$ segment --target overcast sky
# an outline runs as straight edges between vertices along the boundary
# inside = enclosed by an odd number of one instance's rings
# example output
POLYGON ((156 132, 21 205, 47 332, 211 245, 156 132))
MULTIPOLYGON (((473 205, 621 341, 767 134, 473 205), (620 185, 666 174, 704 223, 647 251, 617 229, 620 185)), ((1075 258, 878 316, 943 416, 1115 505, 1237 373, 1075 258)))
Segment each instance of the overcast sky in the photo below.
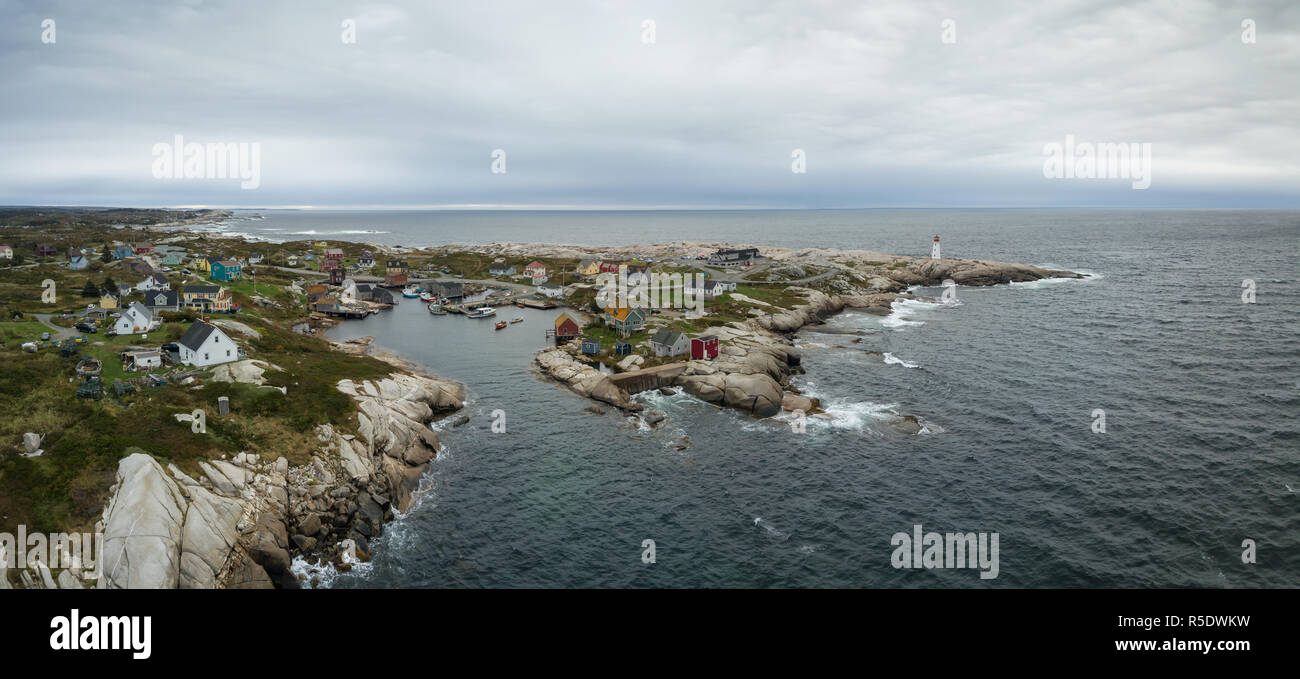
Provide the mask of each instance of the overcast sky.
POLYGON ((998 2, 937 2, 702 0, 675 2, 490 0, 370 4, 326 1, 1 2, 0 204, 383 207, 456 206, 705 207, 1041 206, 1053 205, 1300 207, 1300 2, 998 2), (1135 191, 1128 179, 1045 179, 1043 146, 1069 136, 1080 142, 1151 143, 1151 188, 1135 191), (259 187, 241 190, 239 179, 155 179, 153 147, 180 134, 188 142, 256 142, 261 149, 259 187), (506 151, 506 173, 492 173, 493 149, 506 151), (791 172, 794 149, 805 152, 806 173, 791 172), (43 20, 54 19, 54 43, 43 42, 43 20), (1255 43, 1243 42, 1244 19, 1254 20, 1255 43), (346 19, 355 21, 355 44, 342 41, 346 19), (654 42, 646 42, 645 20, 654 21, 654 42))

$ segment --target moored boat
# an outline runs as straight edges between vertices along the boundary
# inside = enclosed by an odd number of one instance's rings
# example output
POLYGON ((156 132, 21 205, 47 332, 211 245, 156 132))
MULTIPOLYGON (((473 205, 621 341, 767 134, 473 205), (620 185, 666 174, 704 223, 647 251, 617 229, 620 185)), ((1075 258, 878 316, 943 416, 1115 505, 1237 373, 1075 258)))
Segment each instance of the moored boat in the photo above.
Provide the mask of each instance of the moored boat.
POLYGON ((431 303, 427 307, 430 314, 437 315, 446 315, 448 312, 444 309, 440 305, 435 303, 431 303))
POLYGON ((503 329, 507 326, 507 322, 505 321, 500 321, 495 324, 495 329, 499 331, 499 330, 503 329))
POLYGON ((474 309, 467 314, 467 317, 472 318, 486 318, 495 315, 496 311, 494 307, 479 307, 474 309))
POLYGON ((510 320, 510 323, 513 324, 523 322, 524 318, 522 317, 515 317, 510 320))
POLYGON ((420 291, 419 287, 413 286, 408 286, 402 290, 403 297, 408 298, 415 298, 419 297, 420 291))

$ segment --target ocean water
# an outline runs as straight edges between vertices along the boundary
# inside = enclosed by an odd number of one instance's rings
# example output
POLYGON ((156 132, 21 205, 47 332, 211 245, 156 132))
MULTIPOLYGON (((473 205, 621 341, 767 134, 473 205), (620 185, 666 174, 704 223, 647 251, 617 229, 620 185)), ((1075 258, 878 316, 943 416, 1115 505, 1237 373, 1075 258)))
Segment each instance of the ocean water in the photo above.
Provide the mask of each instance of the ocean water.
MULTIPOLYGON (((267 234, 319 230, 320 236, 416 245, 504 240, 611 244, 705 238, 761 245, 854 247, 921 255, 935 232, 942 235, 946 254, 1059 267, 1094 274, 1088 279, 958 289, 956 304, 899 303, 888 318, 848 312, 830 320, 862 335, 799 333, 806 371, 795 384, 822 399, 829 414, 811 417, 801 434, 784 418, 758 420, 682 396, 641 395, 669 419, 651 431, 616 415, 583 412, 589 402, 535 375, 529 362, 555 312, 501 310, 527 320, 497 333, 488 321, 429 316, 417 302, 338 328, 335 337, 375 335, 378 343, 467 386, 469 425, 442 430, 443 453, 433 464, 418 502, 377 540, 374 561, 328 581, 341 587, 1300 587, 1300 259, 1300 212, 1155 210, 868 210, 819 212, 521 213, 271 213, 254 224, 267 234), (937 532, 997 532, 1000 545, 998 578, 984 579, 973 569, 894 569, 891 537, 918 524, 937 532), (882 424, 887 413, 916 414, 927 431, 908 437, 882 424), (1246 538, 1257 543, 1257 564, 1240 560, 1246 538), (1242 280, 1255 281, 1256 304, 1242 303, 1242 280), (643 540, 655 540, 656 563, 642 563, 643 540), (1094 410, 1105 410, 1106 433, 1093 433, 1094 410), (490 424, 504 416, 506 432, 493 434, 490 424)), ((252 232, 249 221, 227 227, 252 232)))

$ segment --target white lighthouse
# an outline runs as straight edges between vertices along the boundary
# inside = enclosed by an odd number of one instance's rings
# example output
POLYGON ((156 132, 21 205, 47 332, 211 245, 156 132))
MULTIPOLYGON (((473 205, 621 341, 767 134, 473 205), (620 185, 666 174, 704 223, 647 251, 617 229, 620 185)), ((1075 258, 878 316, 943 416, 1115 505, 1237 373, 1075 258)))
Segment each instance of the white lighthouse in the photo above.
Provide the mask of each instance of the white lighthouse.
POLYGON ((940 239, 939 235, 934 235, 931 253, 931 259, 940 259, 940 239))

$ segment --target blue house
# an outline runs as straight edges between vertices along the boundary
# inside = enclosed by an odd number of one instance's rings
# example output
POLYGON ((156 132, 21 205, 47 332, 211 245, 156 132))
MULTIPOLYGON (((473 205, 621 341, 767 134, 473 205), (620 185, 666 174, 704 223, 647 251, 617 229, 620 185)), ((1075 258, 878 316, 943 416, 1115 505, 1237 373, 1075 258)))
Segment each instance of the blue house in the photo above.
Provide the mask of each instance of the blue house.
POLYGON ((238 260, 230 259, 218 260, 211 263, 211 271, 209 276, 210 280, 224 281, 229 282, 242 279, 242 265, 238 260))
POLYGON ((123 245, 116 248, 110 253, 113 259, 118 260, 128 258, 134 256, 135 252, 130 246, 123 245))
POLYGON ((583 338, 581 341, 581 353, 589 355, 597 355, 600 351, 600 344, 598 340, 587 338, 583 338))
POLYGON ((86 257, 82 255, 77 255, 70 259, 68 266, 70 270, 83 270, 88 267, 89 263, 86 257))

